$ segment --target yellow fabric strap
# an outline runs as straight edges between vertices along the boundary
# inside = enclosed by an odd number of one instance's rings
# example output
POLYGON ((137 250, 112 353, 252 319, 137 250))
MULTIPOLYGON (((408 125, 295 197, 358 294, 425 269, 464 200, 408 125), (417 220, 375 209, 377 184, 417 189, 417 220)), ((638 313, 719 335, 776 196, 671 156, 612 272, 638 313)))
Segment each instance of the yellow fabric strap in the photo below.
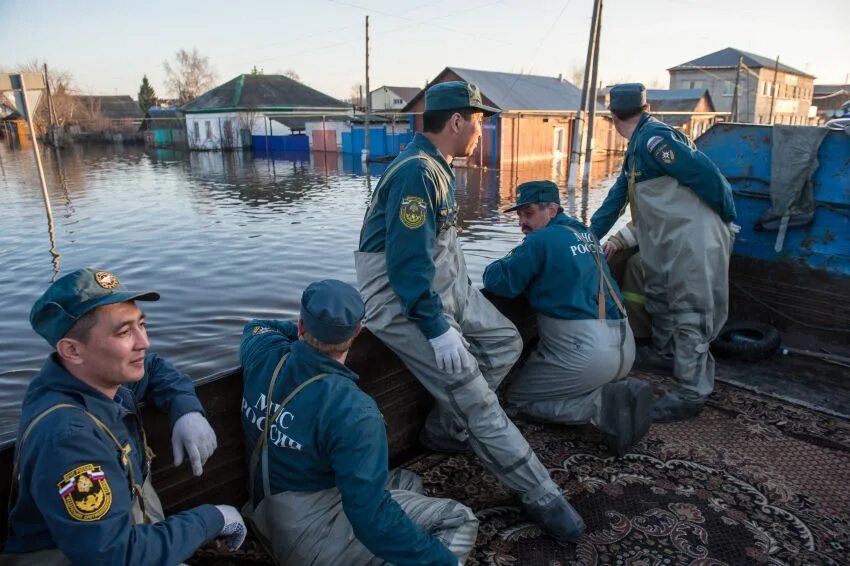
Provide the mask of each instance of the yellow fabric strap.
MULTIPOLYGON (((606 320, 605 295, 605 291, 606 287, 621 314, 626 317, 626 312, 618 297, 616 292, 613 287, 603 268, 601 246, 596 238, 589 231, 588 233, 596 246, 596 250, 593 255, 599 272, 599 284, 597 296, 597 314, 599 320, 606 320)), ((562 226, 573 232, 580 241, 582 240, 579 232, 575 229, 569 226, 562 226)))
MULTIPOLYGON (((115 445, 118 451, 127 461, 127 468, 131 491, 138 495, 141 511, 145 514, 145 505, 142 493, 142 488, 135 480, 132 460, 129 455, 124 452, 124 448, 117 438, 105 424, 90 412, 76 405, 61 403, 52 406, 35 417, 26 428, 17 447, 13 471, 12 484, 10 492, 9 509, 13 506, 17 492, 19 477, 19 456, 28 437, 36 425, 47 416, 58 409, 70 408, 82 411, 102 430, 108 435, 115 445)), ((146 438, 142 429, 142 437, 146 453, 152 454, 146 443, 146 438)))

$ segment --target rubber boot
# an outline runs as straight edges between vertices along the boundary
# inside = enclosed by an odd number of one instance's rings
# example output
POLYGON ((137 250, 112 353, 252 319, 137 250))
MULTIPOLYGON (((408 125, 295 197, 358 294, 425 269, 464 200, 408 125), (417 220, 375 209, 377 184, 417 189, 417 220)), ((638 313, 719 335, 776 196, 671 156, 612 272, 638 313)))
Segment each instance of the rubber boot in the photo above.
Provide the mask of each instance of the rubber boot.
POLYGON ((652 409, 651 415, 653 422, 671 422, 685 420, 696 417, 703 410, 704 402, 700 401, 691 401, 683 400, 674 393, 667 393, 656 401, 652 409))
POLYGON ((634 363, 632 369, 648 371, 656 371, 672 375, 674 368, 673 357, 664 356, 659 353, 651 346, 642 346, 637 348, 634 363))
POLYGON ((602 408, 599 426, 606 434, 606 442, 610 452, 616 456, 621 457, 626 454, 628 450, 646 434, 652 421, 650 415, 654 401, 651 386, 637 379, 629 378, 624 380, 606 384, 602 389, 602 408))
POLYGON ((561 494, 544 505, 522 503, 523 510, 527 516, 550 536, 559 542, 574 543, 581 537, 585 530, 585 523, 579 514, 561 494))

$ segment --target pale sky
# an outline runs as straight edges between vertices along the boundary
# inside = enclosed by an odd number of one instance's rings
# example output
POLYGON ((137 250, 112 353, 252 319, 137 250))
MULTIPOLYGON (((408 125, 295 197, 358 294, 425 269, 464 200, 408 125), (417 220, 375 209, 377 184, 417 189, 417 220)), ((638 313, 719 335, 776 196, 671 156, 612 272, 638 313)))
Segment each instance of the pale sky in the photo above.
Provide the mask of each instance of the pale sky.
MULTIPOLYGON (((35 57, 58 69, 70 71, 79 90, 95 94, 137 94, 142 75, 146 72, 159 97, 165 97, 163 61, 179 49, 195 47, 210 59, 220 84, 257 66, 270 73, 294 69, 304 83, 338 98, 348 97, 353 84, 364 81, 364 15, 370 15, 372 42, 372 85, 421 86, 447 66, 570 77, 572 70, 584 63, 593 0, 268 0, 146 1, 108 0, 0 0, 0 67, 10 69, 35 57)), ((628 80, 667 88, 667 68, 726 47, 734 47, 779 60, 816 76, 816 83, 841 83, 850 71, 850 0, 604 0, 600 78, 606 84, 628 80)))

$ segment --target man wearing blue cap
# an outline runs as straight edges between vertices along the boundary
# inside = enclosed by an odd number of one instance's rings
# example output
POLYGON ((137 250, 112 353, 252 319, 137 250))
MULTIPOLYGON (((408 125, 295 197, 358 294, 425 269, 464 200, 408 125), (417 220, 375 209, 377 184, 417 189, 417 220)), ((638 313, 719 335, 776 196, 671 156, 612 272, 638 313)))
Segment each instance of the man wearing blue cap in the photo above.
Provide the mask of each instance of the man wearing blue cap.
POLYGON ((150 402, 167 411, 172 419, 175 465, 179 465, 186 450, 195 475, 201 475, 203 464, 216 448, 216 440, 189 378, 155 354, 149 354, 144 314, 135 302, 159 300, 159 294, 152 291, 133 292, 125 289, 114 274, 103 270, 81 269, 57 279, 35 303, 30 314, 31 327, 56 349, 29 385, 23 403, 18 436, 10 509, 10 533, 1 562, 5 564, 176 564, 188 558, 200 546, 220 535, 233 551, 245 540, 245 526, 237 510, 230 506, 203 505, 165 518, 151 483, 150 464, 152 456, 141 424, 138 401, 150 402))
MULTIPOLYGON (((686 136, 650 116, 643 84, 616 85, 610 91, 610 108, 615 129, 630 141, 622 171, 599 210, 592 217, 591 230, 598 239, 604 236, 629 204, 632 222, 606 241, 604 249, 608 257, 621 250, 639 247, 639 262, 643 278, 643 298, 646 310, 651 316, 652 347, 639 352, 638 359, 673 365, 673 389, 657 401, 653 409, 653 420, 670 421, 696 417, 713 388, 714 362, 709 351, 709 344, 721 330, 728 314, 728 266, 734 238, 736 214, 730 185, 717 168, 686 136)), ((631 259, 633 269, 638 263, 631 259)))
POLYGON ((424 130, 390 165, 375 189, 362 226, 359 251, 355 255, 358 283, 366 304, 365 326, 393 350, 437 401, 419 438, 426 447, 440 451, 464 451, 471 448, 489 471, 520 495, 525 512, 558 540, 575 541, 585 528, 583 522, 564 497, 516 426, 508 419, 494 392, 522 352, 522 341, 514 325, 471 285, 457 237, 457 210, 452 158, 471 156, 481 134, 481 119, 498 111, 483 104, 477 87, 463 81, 434 84, 425 94, 424 130))
POLYGON ((634 359, 634 342, 618 287, 612 280, 597 240, 582 223, 563 213, 557 185, 550 181, 533 181, 519 185, 517 203, 504 212, 516 211, 525 240, 505 257, 490 264, 484 272, 484 286, 496 295, 511 297, 525 296, 537 314, 539 343, 505 395, 511 410, 534 419, 567 424, 592 423, 606 433, 608 447, 619 457, 648 431, 653 398, 651 388, 639 380, 626 378, 634 359))
POLYGON ((302 295, 299 321, 253 320, 245 326, 240 352, 243 371, 242 423, 249 459, 251 498, 245 511, 277 564, 318 565, 335 564, 456 565, 464 560, 474 545, 478 522, 471 510, 454 500, 424 497, 421 478, 405 470, 387 471, 388 447, 384 420, 373 399, 357 387, 358 376, 344 365, 347 353, 360 330, 365 308, 357 289, 341 281, 327 280, 311 284, 302 295))

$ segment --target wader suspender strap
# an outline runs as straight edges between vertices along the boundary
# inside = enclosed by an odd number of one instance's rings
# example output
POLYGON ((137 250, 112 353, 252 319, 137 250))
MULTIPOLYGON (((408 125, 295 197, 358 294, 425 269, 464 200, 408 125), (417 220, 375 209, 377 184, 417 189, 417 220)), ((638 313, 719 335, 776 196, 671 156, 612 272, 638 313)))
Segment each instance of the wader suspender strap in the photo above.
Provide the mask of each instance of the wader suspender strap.
POLYGON ((640 133, 640 128, 637 131, 633 132, 632 137, 636 140, 631 153, 631 165, 628 182, 628 193, 630 213, 633 222, 637 221, 635 206, 636 206, 636 163, 637 141, 636 136, 640 133))
POLYGON ((271 492, 268 469, 268 456, 267 443, 272 422, 276 421, 282 413, 286 405, 302 390, 310 384, 327 376, 327 373, 317 374, 299 385, 283 400, 274 414, 270 415, 274 385, 289 355, 289 351, 282 357, 275 368, 270 381, 267 396, 267 403, 263 435, 258 441, 252 454, 250 470, 250 486, 251 504, 254 504, 255 484, 255 473, 258 461, 262 459, 263 498, 269 496, 271 492))
MULTIPOLYGON (((35 417, 26 428, 17 447, 13 469, 12 483, 10 491, 9 504, 10 511, 16 501, 19 478, 19 456, 30 433, 41 420, 56 410, 66 408, 76 409, 82 411, 95 422, 97 426, 107 434, 114 443, 122 459, 122 463, 126 462, 126 467, 131 490, 138 499, 141 511, 147 520, 148 516, 146 512, 142 488, 135 480, 135 475, 132 462, 129 455, 125 453, 124 448, 109 428, 99 419, 83 408, 75 405, 63 403, 52 406, 35 417)), ((147 445, 144 431, 142 430, 142 439, 146 454, 152 453, 147 445)))
MULTIPOLYGON (((586 232, 593 240, 596 247, 594 257, 600 276, 598 293, 597 298, 598 320, 606 320, 605 295, 605 291, 606 287, 621 314, 626 317, 626 312, 609 279, 605 273, 602 262, 601 247, 597 239, 590 232, 586 232)), ((574 233, 579 240, 582 240, 580 233, 575 229, 569 226, 563 226, 574 233)))
MULTIPOLYGON (((432 162, 439 169, 438 165, 433 158, 425 154, 416 154, 405 158, 392 164, 385 172, 379 181, 372 195, 371 201, 366 213, 361 231, 360 237, 362 242, 362 233, 365 228, 366 223, 373 213, 375 205, 377 204, 379 192, 390 178, 394 175, 399 168, 406 163, 415 159, 420 159, 424 161, 432 162)), ((441 198, 445 200, 447 195, 441 194, 441 198)))

